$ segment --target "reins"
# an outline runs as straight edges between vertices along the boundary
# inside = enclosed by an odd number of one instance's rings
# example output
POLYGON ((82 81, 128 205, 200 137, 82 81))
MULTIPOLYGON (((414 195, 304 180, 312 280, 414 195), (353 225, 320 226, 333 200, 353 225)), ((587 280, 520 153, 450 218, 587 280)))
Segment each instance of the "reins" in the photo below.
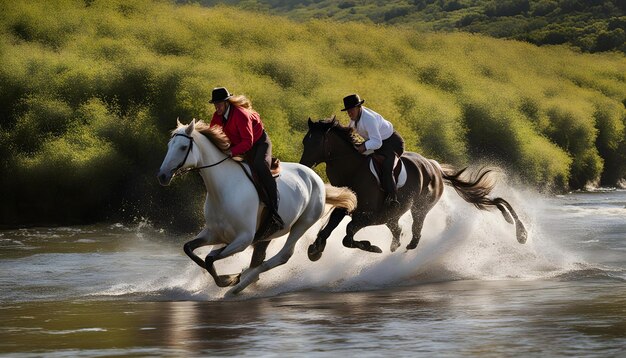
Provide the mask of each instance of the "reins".
POLYGON ((343 158, 349 156, 353 155, 353 153, 349 153, 333 157, 330 156, 332 156, 332 152, 331 148, 327 145, 328 141, 327 136, 328 134, 332 128, 330 128, 324 132, 323 141, 324 139, 323 145, 325 156, 325 161, 331 161, 343 158))
POLYGON ((185 174, 191 171, 199 170, 216 166, 220 164, 232 156, 227 155, 226 157, 215 163, 203 166, 181 169, 185 163, 192 149, 194 142, 193 137, 185 134, 177 133, 172 136, 172 138, 176 136, 181 136, 189 139, 190 143, 188 149, 184 158, 180 164, 176 167, 174 171, 174 175, 180 175, 185 174))
MULTIPOLYGON (((180 169, 186 161, 192 149, 194 141, 193 137, 187 135, 185 134, 177 133, 172 136, 172 138, 176 136, 181 136, 190 139, 190 144, 188 148, 187 152, 182 162, 175 168, 174 172, 174 176, 178 175, 182 175, 187 173, 193 171, 199 170, 216 166, 220 164, 228 159, 233 157, 229 155, 215 163, 203 166, 183 169, 180 169)), ((253 178, 250 173, 246 170, 244 166, 241 162, 237 162, 245 174, 254 186, 255 182, 253 178)))

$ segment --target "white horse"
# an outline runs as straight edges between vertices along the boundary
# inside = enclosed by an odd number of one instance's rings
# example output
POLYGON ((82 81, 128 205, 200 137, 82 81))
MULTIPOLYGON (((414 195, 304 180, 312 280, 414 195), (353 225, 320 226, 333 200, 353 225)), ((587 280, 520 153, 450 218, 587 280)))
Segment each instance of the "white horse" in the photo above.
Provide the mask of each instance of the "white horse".
POLYGON ((281 163, 282 170, 277 182, 280 199, 278 211, 286 227, 261 241, 253 241, 259 225, 263 205, 252 182, 239 164, 227 154, 230 143, 220 127, 209 127, 205 122, 194 120, 188 125, 178 124, 168 144, 168 151, 158 173, 158 179, 161 185, 168 185, 175 174, 193 169, 199 170, 207 192, 204 208, 205 227, 195 238, 184 245, 184 252, 197 264, 208 271, 220 287, 234 286, 228 293, 238 293, 257 279, 261 273, 286 263, 293 254, 295 244, 308 229, 321 218, 326 204, 352 211, 356 206, 356 197, 350 190, 325 184, 319 176, 308 167, 295 163, 281 163), (240 274, 216 275, 214 262, 242 251, 252 244, 254 248, 250 267, 240 274), (289 233, 284 246, 274 257, 265 261, 265 253, 270 240, 289 233), (195 249, 207 245, 218 245, 203 260, 194 253, 195 249))

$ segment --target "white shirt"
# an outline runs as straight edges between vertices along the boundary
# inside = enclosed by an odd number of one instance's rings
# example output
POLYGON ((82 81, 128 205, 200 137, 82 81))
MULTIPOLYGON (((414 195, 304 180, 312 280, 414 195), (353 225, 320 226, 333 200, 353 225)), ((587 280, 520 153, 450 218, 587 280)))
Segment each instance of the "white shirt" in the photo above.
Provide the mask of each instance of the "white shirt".
POLYGON ((351 120, 348 127, 356 128, 357 133, 366 140, 364 143, 366 150, 363 154, 367 155, 373 153, 374 151, 382 146, 382 141, 389 138, 394 133, 393 125, 376 112, 362 105, 360 117, 356 122, 351 120))

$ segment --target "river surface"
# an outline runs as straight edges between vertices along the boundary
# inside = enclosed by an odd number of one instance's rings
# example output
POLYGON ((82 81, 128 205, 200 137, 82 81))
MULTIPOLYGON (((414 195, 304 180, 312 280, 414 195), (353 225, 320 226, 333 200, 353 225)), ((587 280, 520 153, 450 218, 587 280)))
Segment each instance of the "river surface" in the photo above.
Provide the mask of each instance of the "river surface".
MULTIPOLYGON (((341 232, 331 235, 323 257, 313 264, 306 256, 306 248, 313 240, 321 222, 302 237, 290 262, 263 275, 237 297, 224 297, 226 290, 216 287, 209 276, 189 260, 182 251, 182 244, 191 238, 169 234, 143 221, 131 226, 112 223, 80 227, 36 228, 0 231, 0 355, 9 357, 214 356, 292 356, 335 357, 346 353, 363 357, 393 356, 456 357, 558 356, 626 357, 626 191, 606 191, 550 197, 504 187, 498 194, 510 200, 530 232, 526 245, 516 243, 514 229, 496 212, 481 212, 463 201, 450 189, 427 217, 423 237, 415 251, 403 250, 409 241, 410 217, 403 217, 402 249, 389 253, 390 233, 385 227, 370 227, 358 233, 356 239, 369 239, 383 248, 381 255, 341 247, 341 232)), ((218 273, 240 272, 250 260, 250 250, 217 264, 218 273)), ((269 246, 268 257, 279 249, 282 242, 280 238, 269 246)), ((346 220, 338 228, 345 230, 346 220)))

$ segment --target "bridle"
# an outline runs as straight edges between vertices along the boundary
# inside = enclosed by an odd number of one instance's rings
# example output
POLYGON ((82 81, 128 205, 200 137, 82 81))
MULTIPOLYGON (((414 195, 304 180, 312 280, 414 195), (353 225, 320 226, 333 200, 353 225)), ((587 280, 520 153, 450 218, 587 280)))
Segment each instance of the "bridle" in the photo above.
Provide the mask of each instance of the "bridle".
POLYGON ((193 137, 185 134, 177 133, 171 136, 172 139, 177 136, 181 136, 191 140, 184 158, 180 164, 173 170, 175 176, 181 174, 181 175, 191 171, 203 169, 212 167, 216 166, 220 164, 232 156, 228 155, 224 158, 217 162, 212 164, 199 167, 194 167, 183 169, 181 169, 185 163, 193 147, 194 141, 193 137))
MULTIPOLYGON (((351 153, 339 155, 333 157, 331 146, 327 143, 329 143, 328 138, 328 134, 332 128, 330 128, 323 132, 323 142, 322 146, 324 155, 323 160, 324 158, 324 162, 331 162, 335 160, 343 158, 352 155, 351 153)), ((320 162, 316 162, 311 166, 315 167, 320 162)))

